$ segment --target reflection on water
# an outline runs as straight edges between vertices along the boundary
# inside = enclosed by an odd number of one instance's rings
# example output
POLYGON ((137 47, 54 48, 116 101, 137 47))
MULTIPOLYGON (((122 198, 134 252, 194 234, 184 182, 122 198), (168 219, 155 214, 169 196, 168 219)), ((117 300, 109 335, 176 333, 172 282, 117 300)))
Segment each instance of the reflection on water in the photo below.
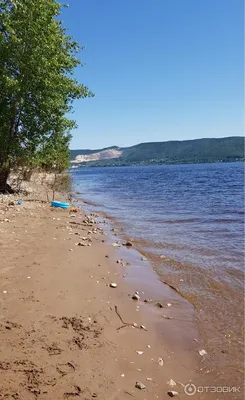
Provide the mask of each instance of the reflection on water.
POLYGON ((199 322, 211 354, 216 358, 216 364, 221 365, 225 362, 231 363, 231 358, 239 366, 242 362, 241 346, 243 323, 243 275, 244 203, 243 180, 244 174, 243 163, 153 166, 146 167, 84 168, 74 171, 75 189, 82 193, 81 197, 87 201, 97 205, 96 209, 105 212, 121 223, 127 236, 134 239, 137 246, 145 252, 151 259, 155 269, 163 280, 178 287, 178 290, 196 306, 199 322), (164 259, 159 258, 164 255, 164 259))

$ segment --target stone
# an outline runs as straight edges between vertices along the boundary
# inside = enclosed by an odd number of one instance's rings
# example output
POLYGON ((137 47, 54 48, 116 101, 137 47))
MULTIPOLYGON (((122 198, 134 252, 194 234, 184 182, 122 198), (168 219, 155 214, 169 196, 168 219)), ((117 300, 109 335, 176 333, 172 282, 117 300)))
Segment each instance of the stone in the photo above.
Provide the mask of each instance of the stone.
POLYGON ((134 293, 134 295, 132 297, 133 300, 139 300, 140 298, 140 296, 136 293, 134 293))
POLYGON ((140 328, 146 331, 147 331, 147 329, 144 325, 140 325, 140 328))
POLYGON ((141 261, 147 261, 147 258, 145 257, 141 257, 141 261))
POLYGON ((167 382, 168 385, 172 387, 175 386, 176 386, 176 382, 174 380, 170 379, 171 380, 167 382))
POLYGON ((156 305, 157 307, 162 308, 163 308, 163 305, 159 302, 157 302, 156 305))
POLYGON ((163 360, 160 356, 158 359, 158 362, 161 367, 162 366, 164 365, 164 361, 163 360))
POLYGON ((206 355, 207 354, 206 350, 202 349, 204 350, 200 350, 199 353, 201 356, 206 355))
POLYGON ((142 355, 143 353, 143 351, 137 351, 135 352, 139 355, 142 355))
POLYGON ((145 389, 147 387, 141 382, 136 382, 135 387, 141 390, 145 389))
POLYGON ((132 247, 133 245, 131 242, 127 241, 126 242, 122 244, 127 247, 132 247))
POLYGON ((117 286, 117 284, 115 283, 110 283, 109 287, 110 286, 112 288, 116 288, 117 286))
POLYGON ((171 397, 177 396, 178 394, 178 392, 174 391, 168 391, 167 394, 171 397))

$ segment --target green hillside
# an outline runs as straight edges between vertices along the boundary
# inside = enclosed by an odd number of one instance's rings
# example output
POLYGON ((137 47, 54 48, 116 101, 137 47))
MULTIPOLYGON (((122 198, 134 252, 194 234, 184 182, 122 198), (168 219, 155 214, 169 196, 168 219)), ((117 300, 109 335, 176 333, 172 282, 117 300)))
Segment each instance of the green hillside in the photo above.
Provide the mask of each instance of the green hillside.
MULTIPOLYGON (((100 166, 119 165, 137 165, 160 164, 194 163, 226 162, 233 161, 244 161, 244 149, 245 141, 244 137, 236 137, 229 137, 216 139, 214 138, 200 139, 180 141, 156 142, 143 143, 127 148, 120 148, 122 155, 119 159, 113 159, 87 162, 80 165, 100 166)), ((78 154, 90 154, 104 150, 105 149, 99 150, 83 150, 83 153, 79 150, 71 150, 71 156, 72 161, 78 154)), ((114 148, 120 149, 115 146, 114 148)))

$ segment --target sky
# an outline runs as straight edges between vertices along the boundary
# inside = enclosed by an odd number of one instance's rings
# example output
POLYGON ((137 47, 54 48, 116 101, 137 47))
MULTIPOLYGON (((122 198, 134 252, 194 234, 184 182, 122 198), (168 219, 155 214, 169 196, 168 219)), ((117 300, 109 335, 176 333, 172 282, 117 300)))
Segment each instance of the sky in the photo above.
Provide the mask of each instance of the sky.
POLYGON ((86 65, 75 71, 76 78, 95 93, 95 97, 75 101, 73 117, 77 122, 78 127, 73 133, 71 149, 96 149, 114 145, 122 147, 144 142, 193 139, 207 137, 243 136, 243 0, 69 0, 69 8, 64 8, 61 17, 70 34, 85 48, 79 56, 86 65))

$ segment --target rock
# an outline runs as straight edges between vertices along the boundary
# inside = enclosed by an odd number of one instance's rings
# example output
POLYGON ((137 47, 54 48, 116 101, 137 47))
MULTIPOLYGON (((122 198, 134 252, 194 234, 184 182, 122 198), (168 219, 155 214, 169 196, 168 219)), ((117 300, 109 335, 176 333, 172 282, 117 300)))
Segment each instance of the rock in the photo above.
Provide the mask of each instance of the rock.
POLYGON ((173 305, 171 303, 167 303, 167 306, 170 307, 173 305))
POLYGON ((137 351, 135 352, 139 355, 142 355, 143 353, 143 351, 137 351))
POLYGON ((202 356, 207 354, 206 350, 202 349, 204 350, 199 350, 199 354, 202 356))
POLYGON ((135 387, 141 390, 145 389, 147 387, 141 382, 136 382, 135 387))
POLYGON ((147 261, 147 258, 145 257, 141 257, 141 261, 147 261))
POLYGON ((79 242, 75 244, 78 246, 83 246, 83 247, 87 246, 87 244, 82 242, 79 242))
POLYGON ((140 296, 136 293, 134 293, 134 295, 132 297, 133 300, 139 300, 140 298, 140 296))
POLYGON ((134 327, 138 327, 138 324, 134 322, 133 325, 134 327))
POLYGON ((157 302, 156 305, 157 307, 162 308, 163 308, 163 305, 159 302, 157 302))
POLYGON ((171 380, 167 382, 168 385, 172 387, 175 386, 176 386, 176 382, 174 380, 170 379, 171 380))
POLYGON ((160 255, 160 258, 163 259, 166 257, 164 255, 160 255))
POLYGON ((109 255, 105 255, 106 258, 109 258, 109 255))
POLYGON ((109 287, 110 286, 112 288, 116 288, 117 286, 117 284, 115 283, 110 283, 109 287))
POLYGON ((177 396, 178 394, 178 392, 174 391, 168 391, 167 394, 171 397, 177 396))
POLYGON ((147 329, 144 325, 140 325, 140 328, 146 331, 147 331, 147 329))
POLYGON ((152 299, 145 299, 144 302, 147 303, 151 303, 152 301, 152 299))
POLYGON ((115 247, 121 247, 120 243, 113 243, 112 246, 115 247))
POLYGON ((116 263, 119 264, 121 263, 121 260, 117 260, 116 263))
POLYGON ((146 378, 147 381, 152 381, 152 378, 146 378))
POLYGON ((164 365, 164 361, 163 360, 160 356, 158 359, 158 362, 161 367, 162 366, 164 365))
POLYGON ((124 243, 123 242, 123 246, 130 247, 134 245, 130 242, 128 241, 127 241, 124 243))

